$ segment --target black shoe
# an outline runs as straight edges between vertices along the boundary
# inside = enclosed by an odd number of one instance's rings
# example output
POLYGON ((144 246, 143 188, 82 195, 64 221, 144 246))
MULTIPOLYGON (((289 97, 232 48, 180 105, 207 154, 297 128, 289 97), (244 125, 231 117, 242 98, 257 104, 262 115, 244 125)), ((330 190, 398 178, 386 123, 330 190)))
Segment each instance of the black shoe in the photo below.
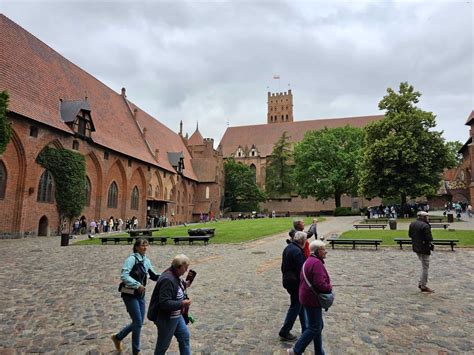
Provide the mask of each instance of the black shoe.
POLYGON ((293 341, 297 339, 298 338, 294 335, 290 333, 284 334, 280 332, 279 335, 279 336, 282 340, 289 341, 293 341))

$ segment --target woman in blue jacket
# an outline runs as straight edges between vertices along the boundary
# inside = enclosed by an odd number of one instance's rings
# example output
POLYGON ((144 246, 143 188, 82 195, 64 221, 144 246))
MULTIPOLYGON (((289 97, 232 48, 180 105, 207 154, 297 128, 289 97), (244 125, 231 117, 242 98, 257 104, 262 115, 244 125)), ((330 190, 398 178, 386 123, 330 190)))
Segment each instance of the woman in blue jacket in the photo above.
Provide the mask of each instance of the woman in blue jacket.
POLYGON ((125 261, 122 268, 121 277, 122 282, 120 287, 122 298, 125 304, 127 311, 131 318, 132 322, 126 326, 119 332, 111 337, 117 351, 122 351, 122 340, 132 331, 132 353, 137 355, 140 351, 140 336, 141 330, 145 317, 145 288, 148 274, 153 281, 157 281, 159 275, 153 267, 150 261, 145 255, 148 245, 148 240, 141 238, 137 238, 133 248, 133 252, 125 261))

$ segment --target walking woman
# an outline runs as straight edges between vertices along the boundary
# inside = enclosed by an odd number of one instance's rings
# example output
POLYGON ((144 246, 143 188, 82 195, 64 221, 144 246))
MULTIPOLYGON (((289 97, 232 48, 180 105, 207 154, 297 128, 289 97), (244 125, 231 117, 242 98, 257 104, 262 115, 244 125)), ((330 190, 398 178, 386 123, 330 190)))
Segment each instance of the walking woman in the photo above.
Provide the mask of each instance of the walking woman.
POLYGON ((185 320, 191 301, 186 295, 185 290, 190 285, 190 281, 184 281, 180 278, 185 274, 188 269, 190 262, 189 258, 185 254, 174 256, 171 267, 164 271, 156 285, 151 298, 148 313, 148 319, 154 321, 158 331, 158 337, 154 355, 164 355, 169 347, 173 336, 175 336, 179 345, 179 351, 181 355, 187 355, 191 354, 190 347, 190 334, 185 320))
POLYGON ((119 332, 111 337, 117 351, 122 351, 122 340, 132 331, 132 354, 139 354, 140 350, 140 336, 141 330, 145 317, 145 288, 148 274, 153 281, 157 281, 159 275, 152 266, 150 260, 145 256, 148 245, 148 240, 141 238, 137 238, 133 248, 133 252, 125 261, 122 268, 121 277, 122 282, 120 286, 121 295, 132 322, 126 326, 119 332))
POLYGON ((315 240, 310 245, 310 256, 302 267, 300 279, 299 296, 300 302, 305 309, 307 322, 307 327, 301 336, 295 344, 293 348, 288 349, 288 354, 302 354, 308 345, 313 341, 315 354, 324 354, 322 343, 323 317, 322 312, 322 308, 316 295, 314 290, 319 293, 329 293, 333 290, 328 273, 324 265, 324 260, 326 256, 325 243, 320 240, 315 240), (304 272, 313 290, 311 289, 305 280, 303 273, 304 272))

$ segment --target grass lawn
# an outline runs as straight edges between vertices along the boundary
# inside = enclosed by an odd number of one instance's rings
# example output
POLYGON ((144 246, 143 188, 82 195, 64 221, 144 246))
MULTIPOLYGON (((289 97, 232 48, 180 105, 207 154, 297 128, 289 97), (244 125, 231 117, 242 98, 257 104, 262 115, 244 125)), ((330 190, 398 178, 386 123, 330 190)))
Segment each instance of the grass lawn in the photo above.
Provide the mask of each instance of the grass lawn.
MULTIPOLYGON (((340 239, 379 239, 383 240, 383 246, 398 245, 393 239, 396 238, 409 238, 407 230, 367 230, 355 230, 345 232, 341 235, 340 239)), ((474 230, 432 230, 433 239, 458 239, 459 241, 458 246, 474 246, 474 230)))
MULTIPOLYGON (((189 225, 185 227, 181 226, 165 228, 153 233, 154 236, 183 236, 187 235, 187 230, 191 228, 216 228, 215 237, 210 240, 210 243, 239 243, 257 239, 283 232, 288 231, 292 228, 293 217, 288 218, 273 218, 251 219, 230 221, 228 220, 189 225)), ((77 242, 76 245, 99 245, 101 241, 96 238, 77 242)), ((307 217, 305 220, 306 231, 312 221, 312 217, 307 217)), ((318 223, 324 221, 324 217, 318 217, 318 223)), ((125 232, 123 235, 126 236, 125 232)))

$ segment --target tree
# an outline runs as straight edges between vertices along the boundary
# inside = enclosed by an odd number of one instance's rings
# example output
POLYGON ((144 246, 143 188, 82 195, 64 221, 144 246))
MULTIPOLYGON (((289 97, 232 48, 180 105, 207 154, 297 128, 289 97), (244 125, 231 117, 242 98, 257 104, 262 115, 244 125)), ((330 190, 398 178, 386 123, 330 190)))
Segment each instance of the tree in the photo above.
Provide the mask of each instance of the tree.
POLYGON ((294 174, 298 192, 303 197, 312 196, 319 200, 324 200, 334 197, 337 208, 341 206, 341 196, 345 193, 353 194, 357 193, 358 179, 356 172, 356 166, 361 157, 363 140, 363 131, 359 128, 347 126, 335 128, 325 128, 321 130, 307 132, 303 140, 296 145, 294 151, 295 168, 294 174))
POLYGON ((271 156, 267 158, 268 161, 266 169, 266 179, 265 188, 268 196, 279 196, 290 193, 292 189, 292 166, 289 164, 292 157, 291 147, 288 141, 289 137, 285 131, 275 144, 271 156))
POLYGON ((435 117, 432 113, 421 110, 416 105, 421 94, 406 82, 401 82, 398 93, 388 87, 386 96, 379 102, 379 109, 386 110, 384 119, 372 123, 365 127, 365 144, 363 158, 359 168, 360 176, 359 192, 366 197, 375 197, 392 198, 398 196, 402 205, 406 202, 407 196, 414 197, 432 195, 438 190, 443 170, 449 164, 448 151, 440 132, 430 130, 436 126, 435 117))
POLYGON ((59 231, 61 233, 65 222, 68 221, 70 227, 72 219, 79 216, 86 203, 86 173, 85 160, 84 156, 79 153, 64 149, 56 149, 49 147, 45 147, 37 157, 37 162, 50 171, 53 176, 55 184, 55 195, 60 224, 59 231))
POLYGON ((8 104, 9 96, 5 90, 0 93, 0 155, 3 154, 10 140, 12 132, 11 124, 7 121, 7 116, 6 116, 8 104))
POLYGON ((224 163, 225 179, 225 207, 230 207, 232 211, 250 211, 257 210, 259 202, 265 201, 265 194, 259 189, 254 180, 254 172, 247 166, 241 163, 237 163, 234 159, 229 159, 224 163))
POLYGON ((458 166, 462 160, 462 154, 459 153, 459 151, 463 146, 463 144, 459 141, 446 141, 446 146, 448 150, 448 154, 449 164, 445 167, 449 169, 454 168, 458 166))

